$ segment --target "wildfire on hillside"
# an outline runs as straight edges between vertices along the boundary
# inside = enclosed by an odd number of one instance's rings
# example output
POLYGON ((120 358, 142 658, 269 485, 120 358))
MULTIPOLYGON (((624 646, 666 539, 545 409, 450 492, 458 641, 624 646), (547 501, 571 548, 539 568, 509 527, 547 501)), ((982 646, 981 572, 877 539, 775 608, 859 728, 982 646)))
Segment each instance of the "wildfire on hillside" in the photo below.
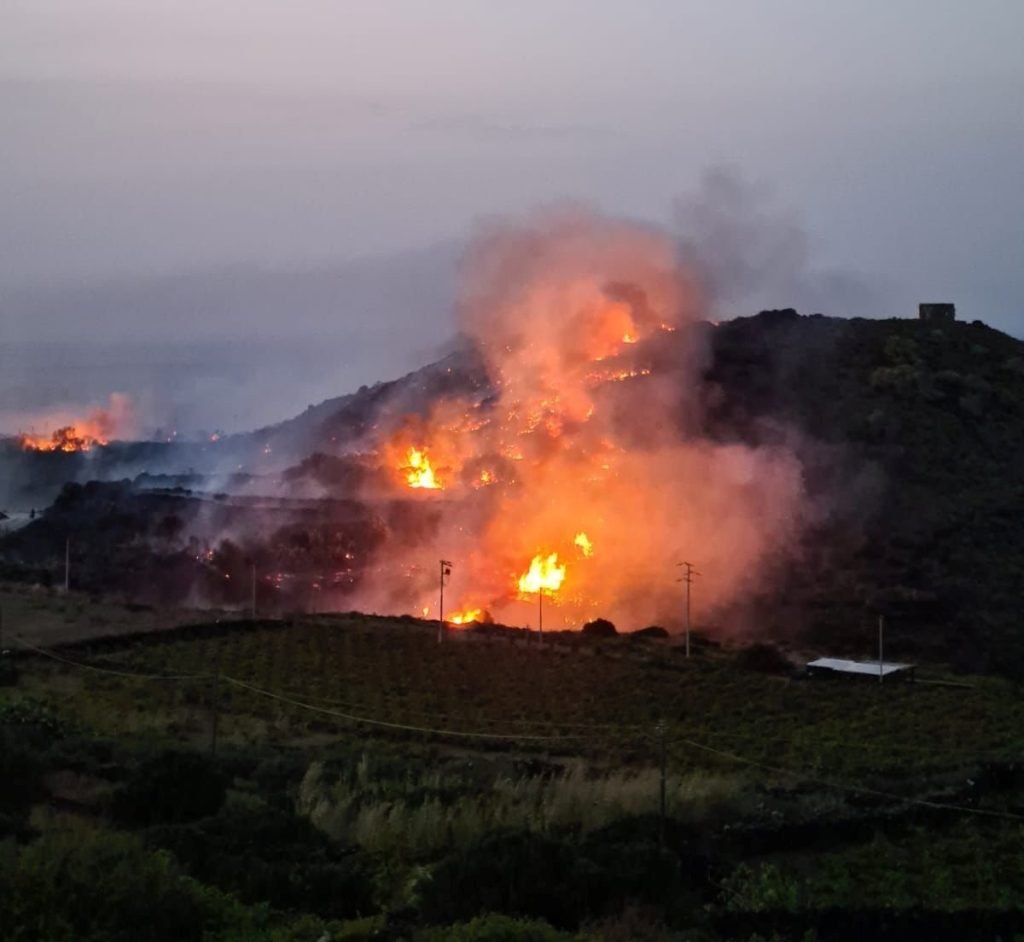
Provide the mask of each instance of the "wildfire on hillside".
POLYGON ((19 444, 24 450, 39 451, 59 451, 66 452, 89 451, 94 447, 108 445, 108 440, 104 435, 94 433, 89 426, 83 427, 69 425, 55 430, 48 436, 23 433, 19 437, 19 444))
MULTIPOLYGON (((691 329, 706 319, 696 276, 679 263, 673 240, 653 229, 573 212, 529 220, 525 226, 494 230, 469 254, 459 324, 482 356, 491 385, 486 394, 446 396, 381 429, 380 453, 398 491, 440 502, 437 529, 419 547, 389 547, 388 553, 456 559, 453 590, 469 603, 450 623, 483 610, 501 612, 502 620, 522 623, 535 610, 529 600, 543 592, 553 622, 576 628, 595 613, 641 625, 671 622, 680 605, 673 570, 678 552, 702 561, 701 601, 706 610, 727 605, 755 587, 768 561, 781 557, 799 521, 802 490, 800 466, 788 449, 715 442, 699 434, 703 330, 691 329)), ((412 598, 400 599, 393 585, 369 588, 367 603, 419 609, 435 590, 426 583, 412 598)))
POLYGON ((120 394, 112 394, 107 408, 96 409, 84 416, 76 416, 63 412, 38 418, 31 423, 33 430, 18 434, 18 443, 23 450, 45 452, 87 452, 107 445, 114 436, 122 433, 133 424, 133 409, 128 398, 120 394), (36 425, 42 425, 53 430, 42 433, 35 432, 36 425))

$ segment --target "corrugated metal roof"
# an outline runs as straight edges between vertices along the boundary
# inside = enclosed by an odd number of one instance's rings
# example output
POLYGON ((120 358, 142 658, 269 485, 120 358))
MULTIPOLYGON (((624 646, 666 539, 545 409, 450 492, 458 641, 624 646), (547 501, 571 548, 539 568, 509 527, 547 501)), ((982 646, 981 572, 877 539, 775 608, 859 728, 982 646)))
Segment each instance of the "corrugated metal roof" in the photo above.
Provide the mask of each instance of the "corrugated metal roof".
POLYGON ((847 673, 860 674, 875 676, 884 676, 910 669, 915 665, 882 661, 881 670, 879 661, 856 661, 833 658, 819 658, 808 663, 807 667, 847 673))

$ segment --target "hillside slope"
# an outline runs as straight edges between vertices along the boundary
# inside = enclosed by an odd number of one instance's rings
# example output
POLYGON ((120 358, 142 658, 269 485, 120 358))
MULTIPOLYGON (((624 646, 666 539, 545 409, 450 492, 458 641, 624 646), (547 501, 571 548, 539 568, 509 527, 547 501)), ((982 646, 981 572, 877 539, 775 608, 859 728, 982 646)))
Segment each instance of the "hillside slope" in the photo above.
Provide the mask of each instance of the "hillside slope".
MULTIPOLYGON (((709 326, 701 421, 704 434, 721 441, 785 441, 801 458, 809 500, 799 546, 779 545, 777 569, 730 623, 748 625, 758 637, 801 637, 828 651, 872 655, 876 616, 886 614, 892 655, 949 659, 968 668, 1024 672, 1024 647, 1017 617, 1024 562, 1024 343, 976 322, 937 326, 915 320, 834 319, 784 310, 709 326)), ((486 392, 487 381, 474 357, 461 353, 403 378, 316 406, 294 420, 225 442, 228 451, 261 453, 265 442, 287 472, 280 478, 285 488, 311 481, 339 500, 372 470, 337 457, 377 423, 408 411, 422 411, 445 392, 486 392)), ((63 533, 72 519, 84 535, 112 533, 111 524, 93 516, 129 512, 123 495, 92 490, 68 492, 43 518, 0 544, 9 572, 36 570, 63 558, 63 533)), ((161 514, 131 526, 132 571, 138 571, 141 540, 152 553, 169 553, 168 543, 159 544, 161 514)), ((329 547, 340 540, 324 536, 323 547, 307 561, 314 583, 320 572, 351 571, 352 564, 332 558, 329 547)), ((275 559, 297 539, 292 520, 250 551, 275 559)), ((404 516, 369 505, 358 513, 382 532, 407 530, 404 516)), ((674 369, 674 349, 669 341, 658 357, 658 371, 674 369)), ((174 570, 158 560, 145 571, 174 570)), ((100 556, 113 560, 109 539, 100 556)), ((217 602, 232 604, 222 592, 217 602)))
POLYGON ((763 602, 780 629, 793 620, 835 644, 842 633, 865 654, 869 647, 875 612, 888 612, 898 642, 936 648, 971 666, 1009 668, 1020 656, 1018 613, 1024 564, 1024 343, 977 322, 936 326, 913 320, 833 319, 781 311, 725 323, 715 332, 708 383, 714 391, 707 421, 716 435, 754 439, 780 433, 779 428, 799 428, 809 487, 820 502, 820 520, 805 539, 802 554, 763 602))

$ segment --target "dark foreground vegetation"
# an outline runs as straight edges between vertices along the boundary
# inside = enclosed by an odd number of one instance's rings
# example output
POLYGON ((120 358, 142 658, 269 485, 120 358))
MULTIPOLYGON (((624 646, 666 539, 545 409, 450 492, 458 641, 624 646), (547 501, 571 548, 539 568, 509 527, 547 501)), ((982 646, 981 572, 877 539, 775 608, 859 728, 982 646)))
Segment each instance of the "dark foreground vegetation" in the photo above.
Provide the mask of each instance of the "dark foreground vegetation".
POLYGON ((0 712, 0 940, 395 940, 477 942, 806 939, 1011 938, 1024 930, 1024 698, 1011 682, 922 667, 918 684, 806 679, 778 651, 732 652, 696 643, 692 659, 658 635, 536 638, 498 630, 458 633, 439 646, 432 626, 409 619, 377 619, 355 615, 210 625, 64 645, 44 653, 26 648, 7 619, 0 712))

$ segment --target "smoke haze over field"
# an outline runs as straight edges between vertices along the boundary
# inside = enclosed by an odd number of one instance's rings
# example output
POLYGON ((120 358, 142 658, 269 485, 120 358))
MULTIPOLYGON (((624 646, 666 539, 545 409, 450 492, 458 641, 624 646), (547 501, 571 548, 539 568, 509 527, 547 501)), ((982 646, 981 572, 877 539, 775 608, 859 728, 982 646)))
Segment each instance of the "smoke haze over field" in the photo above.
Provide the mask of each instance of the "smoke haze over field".
POLYGON ((240 428, 284 417, 307 403, 428 361, 450 335, 454 263, 476 220, 568 198, 597 205, 611 214, 679 228, 694 244, 725 314, 789 305, 841 315, 910 314, 921 299, 953 299, 961 313, 1020 335, 1024 282, 1016 248, 1024 242, 1023 127, 1017 112, 1024 82, 1018 39, 1024 25, 1021 5, 997 0, 864 7, 858 3, 644 3, 641 10, 606 0, 482 4, 472 1, 337 4, 170 0, 15 0, 5 6, 0 41, 0 341, 3 407, 32 410, 103 401, 114 390, 159 400, 154 421, 240 428), (707 167, 738 166, 737 174, 701 179, 707 167), (772 197, 747 182, 768 181, 772 197))

